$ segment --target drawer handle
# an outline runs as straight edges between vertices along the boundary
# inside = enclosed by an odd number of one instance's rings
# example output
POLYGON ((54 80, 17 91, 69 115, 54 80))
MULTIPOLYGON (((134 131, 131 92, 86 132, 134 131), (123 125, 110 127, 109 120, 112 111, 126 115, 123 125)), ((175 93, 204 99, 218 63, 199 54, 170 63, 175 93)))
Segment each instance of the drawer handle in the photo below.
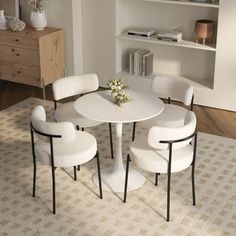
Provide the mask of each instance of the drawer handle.
POLYGON ((18 54, 17 52, 16 56, 20 56, 19 52, 18 54))
POLYGON ((15 38, 15 42, 18 42, 20 40, 16 39, 15 38))
POLYGON ((16 49, 12 48, 12 52, 16 51, 14 50, 16 49))
POLYGON ((22 71, 17 71, 18 74, 22 73, 20 72, 22 71))

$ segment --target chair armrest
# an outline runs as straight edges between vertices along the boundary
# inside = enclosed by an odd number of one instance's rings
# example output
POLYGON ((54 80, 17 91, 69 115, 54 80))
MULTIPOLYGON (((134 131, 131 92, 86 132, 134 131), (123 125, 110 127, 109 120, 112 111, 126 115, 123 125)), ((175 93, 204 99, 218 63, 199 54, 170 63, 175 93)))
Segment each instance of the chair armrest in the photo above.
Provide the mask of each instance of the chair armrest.
POLYGON ((62 135, 57 135, 45 133, 41 132, 37 130, 33 127, 32 123, 31 121, 30 126, 31 130, 35 132, 36 134, 44 136, 51 138, 62 138, 62 135))
POLYGON ((166 144, 170 144, 177 143, 181 142, 186 141, 189 139, 194 138, 192 137, 196 136, 197 132, 196 130, 194 133, 187 137, 181 139, 173 140, 160 140, 159 143, 166 144))

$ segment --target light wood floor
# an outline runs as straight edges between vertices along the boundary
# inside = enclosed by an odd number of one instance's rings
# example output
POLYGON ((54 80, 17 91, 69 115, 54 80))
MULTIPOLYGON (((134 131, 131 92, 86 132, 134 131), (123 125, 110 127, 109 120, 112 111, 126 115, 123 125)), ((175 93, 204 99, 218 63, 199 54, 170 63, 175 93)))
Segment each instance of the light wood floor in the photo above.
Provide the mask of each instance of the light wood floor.
MULTIPOLYGON (((232 112, 223 110, 200 106, 194 105, 194 112, 196 113, 198 120, 198 129, 199 131, 213 134, 227 137, 232 138, 236 138, 236 112, 232 112)), ((3 81, 0 81, 0 111, 12 105, 29 97, 33 97, 42 98, 42 89, 30 86, 3 81)), ((51 86, 47 86, 46 91, 46 99, 52 100, 52 93, 51 86)))

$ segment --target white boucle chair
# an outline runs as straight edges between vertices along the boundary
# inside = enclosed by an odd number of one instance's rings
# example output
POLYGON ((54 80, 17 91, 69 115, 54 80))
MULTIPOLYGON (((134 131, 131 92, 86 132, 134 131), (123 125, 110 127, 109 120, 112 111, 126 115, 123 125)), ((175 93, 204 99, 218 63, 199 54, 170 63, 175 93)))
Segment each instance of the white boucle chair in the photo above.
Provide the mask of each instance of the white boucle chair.
MULTIPOLYGON (((183 125, 185 116, 188 111, 193 109, 194 91, 192 86, 186 82, 181 80, 175 79, 171 77, 165 76, 156 76, 153 80, 152 87, 152 91, 154 91, 159 97, 164 98, 168 98, 168 104, 165 104, 165 108, 161 114, 149 120, 142 122, 142 126, 148 127, 148 128, 154 125, 164 127, 179 127, 183 125), (179 102, 189 108, 187 109, 178 105, 170 104, 171 100, 179 102)), ((134 140, 135 134, 135 122, 133 128, 133 136, 132 140, 134 140)))
POLYGON ((197 137, 196 126, 196 116, 192 111, 188 111, 185 117, 184 121, 184 125, 181 127, 166 127, 154 126, 150 128, 148 134, 145 136, 137 137, 131 145, 129 153, 127 157, 126 174, 125 180, 124 199, 126 203, 128 181, 129 161, 131 160, 135 165, 144 170, 151 172, 156 173, 156 181, 155 185, 157 185, 158 179, 158 175, 161 173, 168 173, 167 190, 167 222, 170 218, 170 193, 171 173, 179 172, 191 166, 192 166, 192 183, 193 205, 196 205, 195 195, 194 178, 194 174, 196 154, 197 137), (195 143, 191 144, 193 137, 195 143))
MULTIPOLYGON (((84 128, 93 127, 102 124, 102 122, 95 121, 84 117, 77 112, 74 108, 74 101, 61 104, 57 106, 57 102, 63 99, 71 97, 77 95, 82 95, 86 93, 92 92, 97 90, 99 86, 98 78, 96 74, 81 74, 83 75, 65 77, 57 80, 52 84, 55 108, 55 119, 60 122, 65 121, 69 121, 73 123, 77 130, 84 130, 84 128)), ((110 142, 111 154, 111 158, 113 158, 112 132, 111 123, 109 123, 110 142)))
POLYGON ((76 166, 83 164, 89 161, 95 157, 97 158, 98 177, 99 181, 100 198, 102 198, 102 191, 101 178, 99 158, 99 154, 97 151, 97 144, 96 140, 94 136, 86 132, 75 130, 74 125, 70 122, 46 122, 46 114, 43 106, 36 106, 32 112, 31 119, 31 139, 32 143, 33 163, 34 167, 33 172, 33 197, 35 197, 36 177, 36 161, 40 161, 42 163, 46 165, 51 166, 52 176, 53 200, 53 214, 57 213, 56 212, 55 171, 56 167, 74 167, 74 180, 78 179, 77 178, 76 173, 76 166), (37 134, 38 139, 35 142, 34 133, 37 134))

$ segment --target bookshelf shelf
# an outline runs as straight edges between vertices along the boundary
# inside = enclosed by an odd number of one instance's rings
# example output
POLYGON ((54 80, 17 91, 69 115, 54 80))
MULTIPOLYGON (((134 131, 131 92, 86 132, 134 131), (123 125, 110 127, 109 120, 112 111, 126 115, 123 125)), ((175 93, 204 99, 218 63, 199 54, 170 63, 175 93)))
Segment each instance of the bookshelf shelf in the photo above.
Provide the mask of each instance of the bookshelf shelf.
POLYGON ((191 78, 179 75, 172 75, 160 73, 155 72, 148 76, 143 76, 130 74, 126 71, 122 71, 116 74, 119 76, 120 76, 125 79, 129 79, 134 80, 134 83, 137 83, 137 81, 144 81, 148 82, 148 85, 151 86, 151 83, 154 77, 157 76, 165 76, 172 77, 172 78, 185 81, 192 85, 195 89, 202 89, 210 91, 214 90, 213 89, 213 81, 209 80, 200 80, 200 81, 195 78, 191 78))
POLYGON ((166 4, 185 5, 188 6, 207 7, 205 8, 219 8, 219 3, 206 3, 196 2, 189 0, 144 0, 142 1, 149 2, 154 2, 166 4))
POLYGON ((151 37, 146 38, 144 37, 135 36, 127 35, 127 33, 123 33, 119 35, 118 34, 117 39, 124 40, 134 41, 148 43, 164 45, 178 47, 182 47, 194 49, 210 51, 216 51, 216 49, 215 45, 213 46, 204 45, 200 44, 190 41, 186 40, 182 40, 178 42, 173 42, 169 41, 159 40, 157 38, 151 37))

